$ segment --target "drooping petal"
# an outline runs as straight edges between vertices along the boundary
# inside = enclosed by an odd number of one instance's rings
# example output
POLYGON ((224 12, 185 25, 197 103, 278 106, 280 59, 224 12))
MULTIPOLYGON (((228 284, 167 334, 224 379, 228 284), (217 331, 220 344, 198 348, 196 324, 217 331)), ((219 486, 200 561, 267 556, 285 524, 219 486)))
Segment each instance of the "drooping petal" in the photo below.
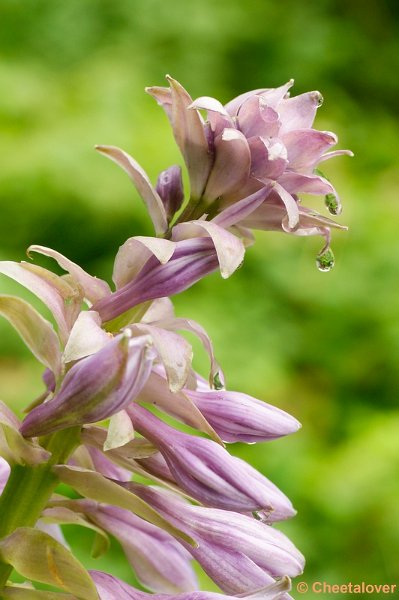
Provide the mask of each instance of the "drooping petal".
POLYGON ((219 101, 214 98, 204 96, 196 99, 189 107, 191 109, 206 110, 208 118, 214 137, 215 137, 222 133, 223 129, 228 128, 235 128, 235 124, 233 119, 219 101))
MULTIPOLYGON (((56 465, 54 470, 61 481, 70 485, 80 494, 85 497, 95 500, 102 503, 109 504, 128 510, 149 522, 159 527, 178 539, 184 540, 190 546, 196 544, 191 537, 180 530, 177 526, 173 526, 146 502, 133 492, 110 480, 95 472, 81 468, 62 465, 56 465)), ((128 486, 129 482, 122 485, 128 486)))
POLYGON ((173 235, 174 239, 179 240, 203 235, 204 232, 210 236, 214 244, 219 262, 222 278, 229 278, 234 272, 242 263, 244 258, 245 250, 244 246, 241 240, 231 233, 213 222, 201 220, 197 220, 177 225, 173 228, 173 235))
POLYGON ((280 184, 276 182, 274 186, 274 191, 279 197, 282 201, 285 207, 287 215, 288 221, 288 225, 289 229, 295 229, 299 222, 299 211, 297 203, 290 193, 288 193, 280 184))
POLYGON ((170 259, 176 247, 175 243, 166 239, 141 236, 135 236, 127 240, 119 249, 115 260, 113 274, 113 280, 117 289, 121 288, 133 280, 140 271, 151 256, 154 255, 161 264, 166 264, 170 259))
POLYGON ((150 335, 159 356, 165 368, 171 392, 177 392, 185 385, 191 366, 193 355, 192 347, 182 336, 162 328, 147 324, 135 324, 130 328, 133 333, 146 334, 150 335))
POLYGON ((181 151, 187 167, 190 179, 191 193, 191 198, 197 200, 202 196, 209 174, 212 164, 212 156, 210 152, 202 120, 198 112, 188 108, 192 103, 192 99, 184 88, 175 80, 169 76, 166 77, 170 85, 172 102, 172 123, 174 135, 177 143, 181 151))
POLYGON ((155 232, 158 236, 162 234, 167 230, 167 219, 165 209, 163 205, 162 200, 152 185, 147 175, 140 165, 128 154, 124 151, 114 146, 96 146, 97 150, 109 158, 125 170, 134 184, 139 194, 142 198, 146 206, 154 226, 155 232))
POLYGON ((211 362, 210 381, 211 387, 215 387, 215 378, 219 378, 220 380, 224 380, 223 372, 215 357, 212 341, 204 328, 194 320, 181 318, 177 318, 173 315, 168 318, 161 318, 156 324, 160 327, 174 331, 182 330, 187 331, 195 335, 201 342, 204 348, 208 354, 211 362))
POLYGON ((215 161, 209 176, 204 193, 204 197, 207 203, 211 203, 214 200, 224 195, 233 193, 240 189, 249 177, 251 157, 247 141, 243 133, 235 129, 226 128, 215 141, 215 161))
POLYGON ((60 253, 52 249, 38 245, 31 245, 28 249, 28 256, 32 251, 55 259, 61 268, 70 273, 70 274, 82 288, 84 291, 85 297, 92 303, 106 296, 110 293, 109 285, 104 281, 90 275, 86 272, 78 265, 64 256, 60 253))
POLYGON ((279 182, 289 194, 308 193, 308 194, 325 195, 331 193, 337 194, 336 193, 335 189, 329 181, 323 177, 315 175, 308 175, 288 171, 283 174, 279 180, 279 182))
POLYGON ((207 434, 218 443, 221 443, 220 438, 204 417, 200 411, 186 393, 172 393, 168 388, 165 378, 153 371, 142 390, 139 397, 142 401, 153 404, 165 412, 196 429, 207 434))
POLYGON ((35 357, 53 372, 57 378, 61 368, 61 361, 60 346, 58 337, 54 330, 52 325, 46 320, 29 304, 20 298, 11 296, 0 295, 0 314, 3 316, 13 325, 35 357))
POLYGON ((26 263, 17 263, 9 261, 2 261, 0 264, 0 273, 6 275, 22 285, 39 298, 49 309, 52 313, 59 328, 59 333, 62 341, 66 341, 68 337, 70 329, 77 315, 75 308, 77 300, 79 300, 77 290, 72 288, 65 279, 63 279, 45 269, 26 263), (73 309, 73 314, 69 309, 73 309))
POLYGON ((98 596, 93 582, 86 571, 77 559, 61 544, 45 533, 29 527, 20 527, 7 537, 0 540, 0 557, 2 561, 11 565, 24 577, 55 586, 71 593, 78 598, 85 598, 85 600, 97 600, 98 596))

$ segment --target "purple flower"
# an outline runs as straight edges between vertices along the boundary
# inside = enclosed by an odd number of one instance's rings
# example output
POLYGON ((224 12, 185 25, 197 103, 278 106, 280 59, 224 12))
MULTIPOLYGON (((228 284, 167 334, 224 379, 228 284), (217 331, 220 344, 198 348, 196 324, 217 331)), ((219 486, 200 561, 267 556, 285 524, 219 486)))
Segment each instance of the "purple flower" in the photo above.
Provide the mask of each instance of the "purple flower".
POLYGON ((151 347, 151 340, 146 336, 132 338, 125 333, 116 337, 96 353, 77 362, 67 373, 59 391, 54 398, 33 409, 24 420, 20 430, 24 436, 40 436, 71 426, 102 420, 124 408, 140 391, 149 376, 155 355, 151 347))
MULTIPOLYGON (((96 571, 90 571, 90 574, 95 583, 100 596, 100 600, 235 600, 236 596, 229 596, 219 593, 214 592, 198 591, 175 594, 150 594, 136 589, 117 578, 104 572, 96 571)), ((242 598, 265 600, 286 600, 291 597, 285 592, 291 588, 289 578, 284 578, 279 581, 266 586, 252 594, 241 595, 242 598)))
POLYGON ((296 576, 302 572, 304 564, 303 556, 288 539, 285 535, 268 525, 251 517, 230 511, 191 505, 172 493, 150 487, 132 483, 121 484, 141 497, 172 523, 176 524, 199 543, 196 549, 184 543, 188 550, 199 562, 205 571, 223 591, 229 594, 248 593, 273 583, 273 577, 296 576))
POLYGON ((203 277, 216 269, 218 265, 218 260, 212 240, 207 238, 200 238, 178 242, 171 258, 166 264, 161 264, 156 257, 149 258, 137 276, 108 297, 101 300, 92 307, 99 313, 103 321, 110 321, 135 306, 149 300, 173 295, 185 290, 203 277))
MULTIPOLYGON (((157 87, 146 89, 165 110, 171 122, 176 140, 183 154, 191 180, 200 181, 201 186, 191 184, 197 191, 193 196, 178 222, 202 218, 204 214, 213 217, 240 201, 264 189, 265 193, 258 212, 252 216, 250 227, 262 229, 276 229, 299 235, 327 235, 324 230, 336 226, 332 220, 319 227, 301 217, 301 208, 298 202, 298 194, 305 193, 322 195, 330 212, 335 215, 340 214, 341 206, 336 190, 318 169, 318 164, 332 157, 344 154, 353 155, 349 150, 329 151, 337 142, 336 134, 326 131, 319 131, 312 128, 317 109, 322 103, 320 92, 311 92, 290 98, 289 91, 293 84, 293 80, 278 88, 257 90, 241 95, 224 106, 216 99, 209 97, 201 97, 192 102, 182 86, 169 77, 170 89, 157 87), (193 148, 203 157, 194 169, 192 152, 193 148), (207 110, 207 122, 202 119, 199 110, 207 110), (263 206, 273 206, 273 211, 260 211, 263 206)), ((240 216, 236 210, 236 224, 247 225, 240 216)), ((323 217, 314 212, 315 219, 323 217)), ((321 254, 326 253, 325 247, 321 254)))
POLYGON ((132 419, 134 427, 155 445, 159 448, 175 480, 183 490, 205 505, 243 512, 261 510, 267 510, 271 515, 270 520, 279 520, 292 517, 295 512, 288 498, 273 484, 243 460, 233 457, 218 444, 210 440, 180 432, 164 423, 147 410, 136 404, 132 404, 127 410, 132 419))
POLYGON ((120 543, 141 584, 152 591, 170 593, 187 592, 198 589, 196 578, 190 564, 191 556, 170 534, 138 517, 129 511, 117 507, 85 501, 78 501, 80 509, 98 526, 115 537, 120 543))
MULTIPOLYGON (((251 443, 271 440, 297 431, 300 427, 300 423, 293 417, 287 413, 267 403, 240 392, 228 391, 224 389, 211 389, 208 383, 197 374, 196 379, 196 389, 183 388, 182 392, 199 410, 211 426, 224 442, 238 442, 251 443)), ((152 403, 169 414, 188 424, 192 424, 190 412, 187 417, 183 411, 179 410, 181 405, 177 400, 175 394, 169 394, 166 378, 153 372, 143 389, 139 398, 152 403)))

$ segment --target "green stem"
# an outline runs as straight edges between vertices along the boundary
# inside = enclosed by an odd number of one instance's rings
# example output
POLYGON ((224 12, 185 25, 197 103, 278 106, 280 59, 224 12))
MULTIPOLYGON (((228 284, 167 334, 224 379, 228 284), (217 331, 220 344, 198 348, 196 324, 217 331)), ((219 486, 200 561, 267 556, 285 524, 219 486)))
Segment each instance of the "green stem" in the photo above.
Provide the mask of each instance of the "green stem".
MULTIPOLYGON (((65 463, 79 442, 80 426, 59 431, 47 437, 43 445, 51 454, 49 461, 38 465, 13 465, 6 485, 0 497, 0 539, 7 536, 19 527, 33 527, 39 518, 58 483, 58 479, 52 469, 53 465, 65 463)), ((6 583, 13 568, 8 564, 0 561, 0 591, 6 583)))

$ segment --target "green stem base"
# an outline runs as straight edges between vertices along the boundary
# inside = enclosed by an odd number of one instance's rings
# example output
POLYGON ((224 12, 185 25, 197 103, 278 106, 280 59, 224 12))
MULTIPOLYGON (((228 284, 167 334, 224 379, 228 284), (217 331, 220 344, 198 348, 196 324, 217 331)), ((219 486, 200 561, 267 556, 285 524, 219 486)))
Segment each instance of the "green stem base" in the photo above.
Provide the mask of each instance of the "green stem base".
MULTIPOLYGON (((36 523, 55 489, 59 481, 52 469, 53 465, 65 463, 79 442, 80 427, 74 427, 54 433, 44 440, 43 446, 52 454, 48 462, 33 466, 25 465, 13 465, 6 485, 0 497, 0 539, 7 536, 19 527, 33 527, 36 523)), ((4 587, 12 571, 12 567, 8 564, 0 561, 0 590, 4 587)))

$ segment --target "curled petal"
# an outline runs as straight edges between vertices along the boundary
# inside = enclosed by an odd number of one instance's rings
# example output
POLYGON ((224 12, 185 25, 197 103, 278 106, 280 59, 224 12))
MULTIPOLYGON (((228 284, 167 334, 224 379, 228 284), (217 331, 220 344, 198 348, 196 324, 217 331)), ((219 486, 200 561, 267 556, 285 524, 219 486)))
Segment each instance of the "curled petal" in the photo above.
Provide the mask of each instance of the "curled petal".
POLYGON ((243 133, 231 128, 225 128, 222 133, 215 141, 215 161, 207 182, 204 197, 208 203, 226 194, 235 192, 245 183, 249 176, 251 158, 248 143, 243 133))
POLYGON ((335 188, 332 185, 326 178, 315 175, 308 175, 287 171, 279 180, 280 183, 288 193, 292 194, 305 193, 319 195, 325 195, 331 193, 336 194, 335 188))
POLYGON ((267 180, 277 180, 284 172, 288 164, 286 147, 279 139, 275 138, 253 137, 248 140, 251 154, 251 175, 256 178, 262 181, 267 180))
POLYGON ((61 268, 68 272, 72 277, 81 287, 84 291, 85 297, 92 303, 106 296, 110 293, 110 288, 106 282, 90 275, 84 271, 81 267, 58 252, 52 249, 38 245, 31 245, 28 249, 28 256, 32 251, 55 259, 61 268))
POLYGON ((132 281, 140 271, 143 266, 153 254, 161 264, 167 263, 172 256, 176 246, 174 242, 165 239, 141 236, 135 236, 127 240, 119 249, 115 260, 113 274, 113 280, 117 289, 122 287, 132 281))
POLYGON ((65 363, 78 360, 95 353, 105 347, 110 342, 110 335, 105 332, 101 327, 101 320, 97 312, 93 311, 82 311, 79 315, 72 329, 62 357, 65 363))
POLYGON ((170 389, 173 393, 178 391, 185 385, 190 370, 193 354, 191 345, 181 336, 175 333, 153 325, 145 324, 136 324, 130 328, 133 333, 146 334, 150 335, 159 356, 165 368, 170 389))
POLYGON ((177 241, 185 238, 194 237, 199 234, 203 235, 204 232, 210 236, 214 244, 220 266, 221 274, 223 278, 228 278, 243 262, 245 251, 242 241, 234 235, 218 225, 216 223, 202 220, 197 220, 186 223, 182 223, 173 227, 173 236, 177 241))
POLYGON ((59 340, 51 324, 46 320, 29 304, 20 298, 11 296, 0 295, 0 314, 3 316, 13 325, 35 357, 53 372, 58 378, 61 368, 61 356, 59 340))
POLYGON ((238 113, 238 117, 239 129, 244 133, 247 138, 254 136, 263 136, 272 137, 276 135, 280 128, 279 115, 267 102, 262 96, 254 95, 247 99, 242 105, 238 113))
POLYGON ((159 195, 153 187, 147 175, 140 165, 128 154, 119 148, 111 146, 96 146, 97 150, 112 160, 126 171, 133 182, 138 192, 146 205, 157 235, 163 234, 167 229, 167 219, 165 209, 159 195))
POLYGON ((258 208, 260 206, 261 206, 268 195, 271 191, 274 184, 271 181, 270 184, 264 186, 259 190, 252 194, 232 204, 220 212, 212 221, 221 227, 228 228, 242 221, 258 208))
POLYGON ((0 273, 6 275, 22 285, 39 298, 49 309, 52 313, 59 328, 59 333, 62 341, 66 341, 68 337, 70 328, 73 324, 80 309, 81 298, 77 289, 73 287, 65 280, 50 272, 45 269, 26 263, 17 263, 9 261, 0 262, 0 273))
POLYGON ((299 212, 297 203, 290 193, 288 193, 280 184, 276 183, 274 187, 275 192, 279 196, 283 203, 287 212, 288 224, 289 229, 295 229, 299 222, 299 212))
POLYGON ((145 264, 137 277, 107 298, 100 301, 93 308, 98 311, 103 321, 109 321, 122 314, 137 305, 149 300, 173 295, 185 290, 195 283, 200 279, 217 268, 218 261, 212 240, 204 238, 179 241, 172 256, 167 264, 162 265, 155 257, 151 257, 145 264))

